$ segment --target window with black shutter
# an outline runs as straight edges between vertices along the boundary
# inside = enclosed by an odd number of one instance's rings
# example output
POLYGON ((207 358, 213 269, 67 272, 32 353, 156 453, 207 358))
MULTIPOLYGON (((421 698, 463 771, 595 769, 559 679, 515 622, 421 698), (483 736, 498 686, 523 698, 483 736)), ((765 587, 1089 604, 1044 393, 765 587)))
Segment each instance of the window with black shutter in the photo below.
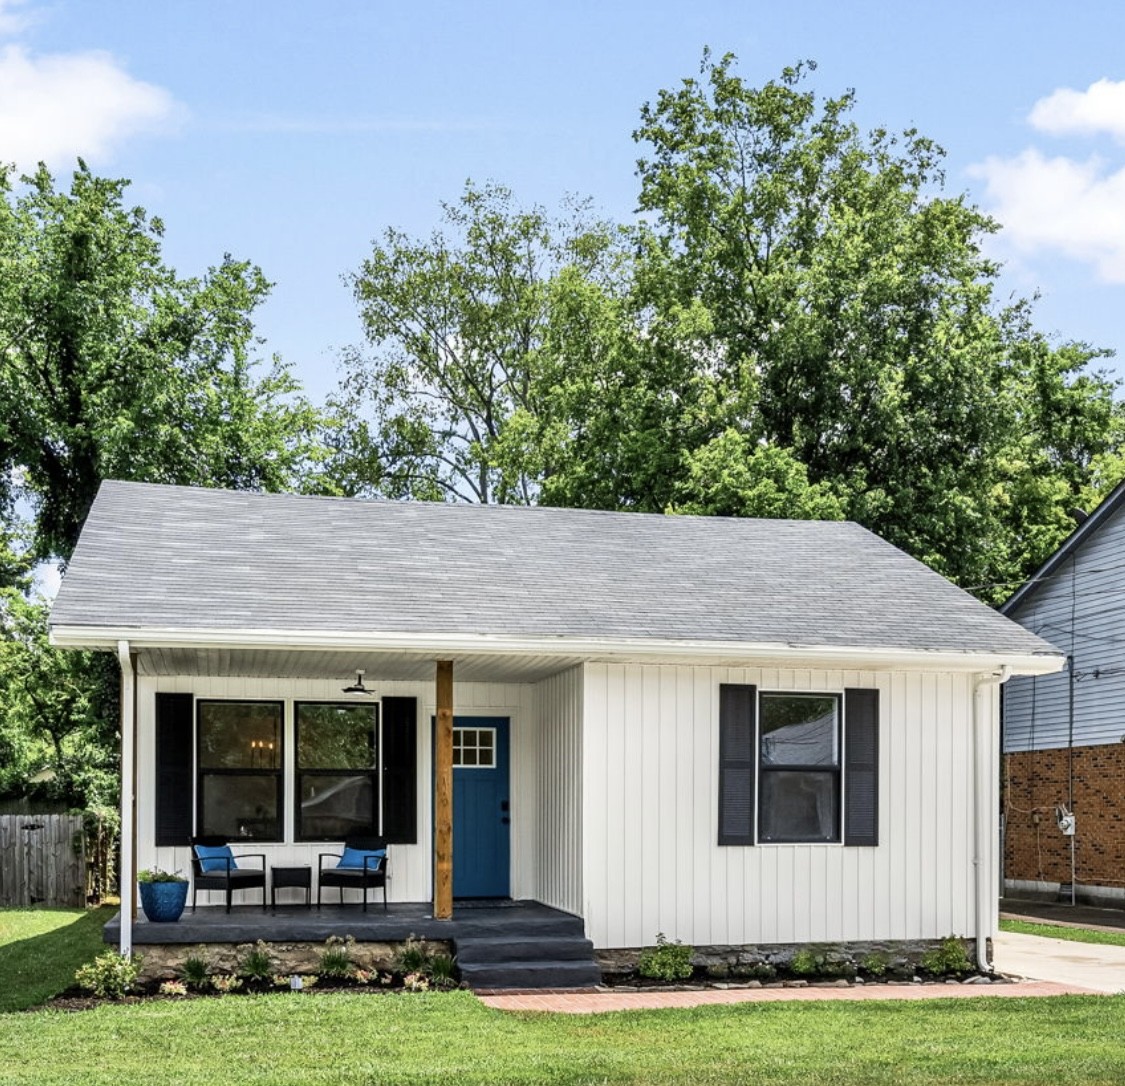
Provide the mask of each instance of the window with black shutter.
POLYGON ((874 846, 878 845, 879 739, 879 695, 876 689, 849 689, 842 693, 796 692, 760 692, 752 685, 723 684, 720 688, 719 786, 719 845, 752 845, 756 843, 842 843, 846 846, 874 846))

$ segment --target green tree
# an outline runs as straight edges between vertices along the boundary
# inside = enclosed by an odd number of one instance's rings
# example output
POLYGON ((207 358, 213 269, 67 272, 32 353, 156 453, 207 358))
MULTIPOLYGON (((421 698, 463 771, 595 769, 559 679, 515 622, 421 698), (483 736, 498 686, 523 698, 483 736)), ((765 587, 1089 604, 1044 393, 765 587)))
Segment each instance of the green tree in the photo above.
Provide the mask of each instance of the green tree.
POLYGON ((851 119, 852 93, 822 101, 801 86, 812 65, 798 66, 756 89, 737 76, 731 55, 715 61, 707 54, 700 74, 645 105, 636 137, 647 149, 638 166, 643 226, 636 280, 640 303, 652 316, 650 335, 688 371, 710 383, 706 424, 687 431, 683 476, 669 483, 668 501, 693 495, 711 512, 740 512, 740 490, 754 491, 757 474, 749 468, 765 449, 783 451, 805 467, 808 482, 838 497, 843 512, 966 585, 1016 579, 1049 553, 1066 531, 1066 508, 1076 500, 1093 462, 1112 447, 1113 382, 1087 368, 1101 353, 1079 343, 1054 347, 1032 330, 1027 303, 1003 310, 994 298, 998 267, 982 253, 983 240, 997 225, 961 197, 943 195, 942 150, 915 131, 862 133, 851 119), (727 484, 728 497, 716 502, 715 477, 725 463, 727 484), (681 339, 682 314, 693 312, 692 336, 681 339))
POLYGON ((14 483, 32 503, 35 515, 35 553, 42 558, 68 558, 101 479, 115 478, 249 489, 298 489, 316 459, 318 415, 302 397, 288 368, 275 357, 260 376, 256 371, 253 313, 270 289, 260 269, 228 257, 200 279, 182 279, 162 261, 160 220, 124 204, 126 181, 97 178, 81 163, 67 191, 60 191, 44 167, 14 190, 8 173, 0 182, 0 383, 0 453, 7 498, 14 483))
POLYGON ((576 306, 585 293, 611 288, 622 256, 617 231, 590 218, 586 204, 568 204, 556 218, 539 208, 521 209, 508 189, 495 185, 477 187, 469 183, 457 204, 443 204, 444 229, 421 241, 389 229, 352 281, 371 352, 353 351, 345 359, 345 382, 334 406, 343 425, 336 437, 332 476, 344 493, 501 503, 535 502, 545 479, 552 475, 557 447, 565 438, 547 401, 558 379, 558 329, 552 311, 563 299, 576 306))

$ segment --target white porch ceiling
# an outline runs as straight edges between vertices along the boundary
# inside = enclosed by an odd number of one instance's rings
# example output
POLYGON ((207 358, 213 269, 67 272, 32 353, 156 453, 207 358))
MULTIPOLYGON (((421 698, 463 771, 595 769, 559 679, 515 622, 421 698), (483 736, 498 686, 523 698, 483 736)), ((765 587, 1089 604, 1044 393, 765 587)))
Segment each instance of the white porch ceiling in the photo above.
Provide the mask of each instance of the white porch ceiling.
MULTIPOLYGON (((233 676, 260 678, 303 678, 353 680, 357 669, 364 669, 367 683, 381 681, 425 681, 434 679, 436 657, 423 653, 265 649, 158 648, 139 649, 138 673, 151 676, 190 675, 233 676)), ((474 654, 441 654, 453 660, 455 682, 535 682, 581 663, 585 657, 568 656, 474 654)))

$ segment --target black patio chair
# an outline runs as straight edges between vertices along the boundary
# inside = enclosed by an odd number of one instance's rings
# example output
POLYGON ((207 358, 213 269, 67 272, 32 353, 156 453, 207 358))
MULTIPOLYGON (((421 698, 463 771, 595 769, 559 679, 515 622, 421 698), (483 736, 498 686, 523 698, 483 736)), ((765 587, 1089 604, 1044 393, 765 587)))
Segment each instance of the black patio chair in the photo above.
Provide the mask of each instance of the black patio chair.
POLYGON ((343 904, 343 890, 347 888, 362 889, 363 911, 367 912, 368 890, 382 887, 384 910, 387 911, 387 866, 386 843, 384 839, 367 834, 352 834, 345 839, 344 850, 355 850, 366 853, 382 851, 383 855, 377 858, 369 855, 362 858, 362 862, 354 866, 343 867, 336 865, 325 867, 324 860, 331 858, 342 860, 344 853, 320 853, 318 863, 317 908, 321 907, 322 888, 326 886, 334 886, 340 888, 340 903, 343 904))
POLYGON ((193 882, 192 911, 196 909, 197 894, 199 890, 218 890, 226 892, 226 913, 231 912, 232 896, 234 891, 260 888, 262 892, 262 909, 266 912, 266 854, 237 854, 206 858, 210 870, 204 870, 204 863, 196 851, 197 847, 216 848, 230 847, 228 838, 220 836, 199 836, 191 838, 193 882), (235 860, 256 859, 261 860, 261 867, 244 868, 236 865, 235 860))

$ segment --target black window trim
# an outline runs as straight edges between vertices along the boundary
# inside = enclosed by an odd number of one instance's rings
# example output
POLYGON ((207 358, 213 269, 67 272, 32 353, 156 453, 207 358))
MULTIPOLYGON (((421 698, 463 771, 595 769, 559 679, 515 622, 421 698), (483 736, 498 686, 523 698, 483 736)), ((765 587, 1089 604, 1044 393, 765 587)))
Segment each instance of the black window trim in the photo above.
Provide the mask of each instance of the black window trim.
POLYGON ((203 776, 229 776, 260 777, 272 772, 276 777, 278 837, 231 838, 248 842, 271 844, 286 844, 285 770, 286 699, 280 698, 243 698, 201 697, 197 696, 195 702, 195 795, 196 833, 200 834, 204 823, 204 790, 202 784, 203 776), (202 723, 203 707, 208 704, 234 704, 273 705, 278 707, 280 714, 278 764, 276 768, 268 771, 259 768, 241 769, 205 768, 202 764, 202 723))
POLYGON ((303 699, 293 699, 293 812, 292 827, 294 843, 322 843, 340 841, 340 837, 308 836, 300 832, 301 782, 302 776, 367 776, 372 780, 375 805, 370 833, 374 836, 382 835, 384 795, 382 778, 384 757, 382 728, 383 718, 381 699, 366 700, 326 699, 307 698, 303 699), (306 705, 355 706, 375 708, 376 766, 366 770, 330 769, 302 769, 299 763, 299 749, 300 707, 306 705))
POLYGON ((758 688, 756 692, 754 735, 754 764, 756 799, 754 826, 755 845, 763 847, 790 846, 794 845, 836 847, 844 847, 846 807, 845 788, 845 698, 843 690, 765 690, 758 688), (833 698, 837 704, 837 765, 831 768, 794 764, 762 766, 761 758, 762 698, 771 696, 833 698), (838 793, 837 836, 833 840, 813 839, 778 840, 761 838, 763 794, 762 779, 763 772, 793 772, 830 774, 836 776, 838 793))

